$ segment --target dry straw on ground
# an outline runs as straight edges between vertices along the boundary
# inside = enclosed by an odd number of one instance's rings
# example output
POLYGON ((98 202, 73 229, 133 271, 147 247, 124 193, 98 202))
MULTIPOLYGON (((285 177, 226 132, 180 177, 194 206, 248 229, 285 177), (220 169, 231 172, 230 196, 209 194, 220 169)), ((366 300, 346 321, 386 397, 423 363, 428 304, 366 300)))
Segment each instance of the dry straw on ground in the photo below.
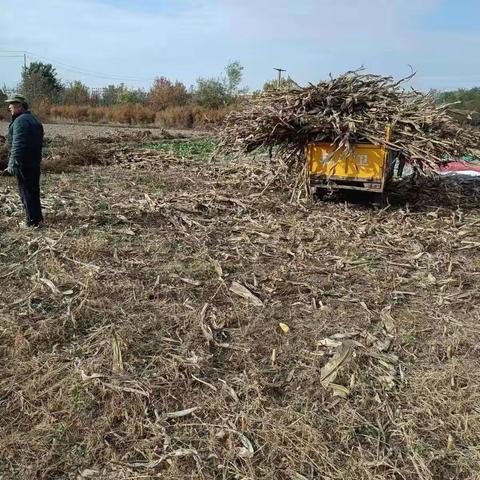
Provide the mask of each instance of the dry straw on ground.
POLYGON ((58 173, 75 171, 80 167, 118 163, 125 163, 125 158, 128 158, 128 163, 132 164, 133 152, 139 152, 138 144, 143 143, 184 137, 180 134, 172 134, 163 129, 154 134, 151 130, 113 130, 105 136, 90 136, 74 139, 60 136, 56 136, 52 139, 47 139, 42 166, 44 171, 58 173))
POLYGON ((125 169, 125 163, 59 175, 46 174, 44 186, 47 226, 41 233, 17 228, 22 215, 11 179, 0 183, 0 284, 0 476, 6 479, 260 479, 298 480, 337 479, 476 479, 480 470, 480 397, 479 348, 480 192, 477 182, 459 183, 452 179, 422 180, 420 186, 399 185, 387 210, 335 202, 304 206, 287 204, 289 193, 275 186, 275 173, 262 159, 206 162, 145 150, 123 158, 143 161, 144 169, 125 169))

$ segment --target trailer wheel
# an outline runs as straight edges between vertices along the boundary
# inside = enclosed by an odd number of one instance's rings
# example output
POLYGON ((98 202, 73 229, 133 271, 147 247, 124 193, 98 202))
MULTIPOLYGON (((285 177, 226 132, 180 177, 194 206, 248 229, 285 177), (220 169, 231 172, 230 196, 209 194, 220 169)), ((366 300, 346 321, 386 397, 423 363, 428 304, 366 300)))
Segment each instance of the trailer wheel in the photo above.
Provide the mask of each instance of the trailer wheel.
POLYGON ((318 201, 320 201, 324 199, 327 193, 327 189, 319 187, 316 187, 314 193, 314 199, 318 201))

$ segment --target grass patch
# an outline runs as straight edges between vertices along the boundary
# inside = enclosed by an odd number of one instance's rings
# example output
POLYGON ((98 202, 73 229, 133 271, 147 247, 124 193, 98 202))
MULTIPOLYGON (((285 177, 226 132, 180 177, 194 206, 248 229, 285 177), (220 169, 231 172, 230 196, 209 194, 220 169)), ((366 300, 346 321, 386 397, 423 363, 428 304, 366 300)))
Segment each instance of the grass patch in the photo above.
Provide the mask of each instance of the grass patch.
POLYGON ((154 150, 159 150, 167 152, 175 156, 187 158, 194 158, 204 160, 210 159, 214 152, 218 142, 211 139, 202 139, 198 140, 165 140, 157 142, 150 142, 143 145, 147 148, 150 148, 154 150))

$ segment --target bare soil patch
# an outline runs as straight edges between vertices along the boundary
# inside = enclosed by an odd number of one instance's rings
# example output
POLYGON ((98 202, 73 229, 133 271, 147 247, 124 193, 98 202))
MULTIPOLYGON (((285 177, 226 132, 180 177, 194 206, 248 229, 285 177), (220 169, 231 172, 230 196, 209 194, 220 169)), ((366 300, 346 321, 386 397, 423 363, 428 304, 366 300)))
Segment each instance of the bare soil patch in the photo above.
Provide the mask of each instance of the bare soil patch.
MULTIPOLYGON (((59 136, 71 139, 83 139, 87 137, 103 137, 111 135, 118 131, 122 131, 127 133, 132 131, 150 131, 155 135, 165 130, 163 128, 147 127, 149 128, 117 126, 79 124, 55 123, 55 124, 45 123, 44 126, 46 136, 51 138, 59 136)), ((179 134, 194 137, 201 137, 206 135, 206 133, 198 130, 170 130, 174 136, 179 134)), ((0 121, 0 135, 6 135, 8 131, 8 122, 0 121)))

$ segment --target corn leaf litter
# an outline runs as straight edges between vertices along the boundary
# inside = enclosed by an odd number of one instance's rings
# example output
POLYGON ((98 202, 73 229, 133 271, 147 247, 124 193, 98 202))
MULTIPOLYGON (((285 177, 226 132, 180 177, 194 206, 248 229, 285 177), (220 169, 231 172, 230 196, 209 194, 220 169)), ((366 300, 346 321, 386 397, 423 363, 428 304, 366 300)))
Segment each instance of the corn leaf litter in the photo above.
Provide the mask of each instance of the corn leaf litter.
POLYGON ((335 379, 338 373, 342 366, 348 362, 352 356, 353 352, 353 346, 347 343, 341 343, 335 350, 335 352, 333 356, 321 370, 321 382, 324 387, 328 387, 335 379))
POLYGON ((230 290, 237 295, 247 300, 255 306, 258 307, 262 307, 263 303, 260 299, 249 290, 245 287, 237 282, 233 281, 231 285, 230 290))

